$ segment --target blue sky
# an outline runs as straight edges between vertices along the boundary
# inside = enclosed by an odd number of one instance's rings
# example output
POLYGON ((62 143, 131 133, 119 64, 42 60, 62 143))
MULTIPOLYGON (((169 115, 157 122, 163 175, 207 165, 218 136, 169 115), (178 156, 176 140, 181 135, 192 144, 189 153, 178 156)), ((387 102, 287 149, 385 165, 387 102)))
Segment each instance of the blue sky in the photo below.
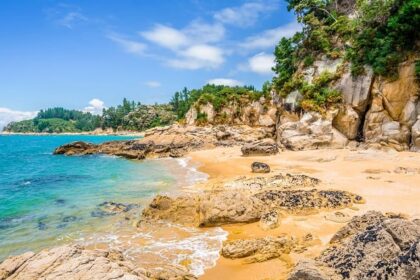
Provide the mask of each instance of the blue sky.
POLYGON ((290 36, 300 28, 293 14, 287 11, 286 2, 282 0, 226 1, 209 0, 145 1, 123 0, 77 1, 26 0, 1 0, 0 8, 0 126, 7 121, 31 117, 39 109, 56 106, 85 110, 95 112, 104 107, 119 104, 123 97, 144 103, 167 102, 174 92, 185 87, 196 88, 208 83, 235 85, 240 84, 250 84, 260 87, 264 81, 271 79, 272 53, 275 45, 282 36, 290 36))

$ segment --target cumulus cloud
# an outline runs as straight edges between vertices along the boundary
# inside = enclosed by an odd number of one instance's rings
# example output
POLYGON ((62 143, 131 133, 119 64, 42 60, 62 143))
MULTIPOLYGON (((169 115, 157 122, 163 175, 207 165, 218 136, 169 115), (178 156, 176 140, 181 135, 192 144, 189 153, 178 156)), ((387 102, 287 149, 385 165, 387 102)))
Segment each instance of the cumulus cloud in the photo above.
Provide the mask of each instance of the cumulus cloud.
POLYGON ((245 3, 238 7, 231 7, 223 9, 219 11, 214 14, 214 19, 222 23, 236 25, 234 26, 246 27, 254 25, 262 14, 272 11, 278 8, 273 2, 271 3, 260 1, 258 2, 251 2, 245 3))
POLYGON ((89 106, 85 107, 83 110, 83 112, 88 112, 95 115, 99 115, 101 114, 103 109, 107 107, 104 106, 104 102, 102 100, 95 98, 89 102, 89 106))
POLYGON ((262 32, 258 35, 249 37, 245 39, 245 42, 241 43, 240 46, 246 49, 260 49, 273 48, 279 41, 283 36, 288 38, 293 36, 296 32, 301 31, 302 27, 299 23, 295 22, 290 23, 273 29, 266 30, 262 32))
POLYGON ((248 70, 260 74, 272 74, 272 68, 274 65, 274 55, 268 54, 262 52, 248 59, 248 70))
POLYGON ((215 78, 217 79, 212 79, 206 82, 209 84, 217 85, 221 85, 230 86, 232 87, 237 86, 242 86, 243 84, 242 82, 234 79, 222 78, 215 78))
POLYGON ((31 119, 35 117, 36 116, 38 112, 36 111, 16 111, 8 108, 4 108, 0 107, 0 130, 2 130, 8 123, 13 122, 31 119))
POLYGON ((175 68, 188 69, 193 70, 203 68, 216 68, 224 62, 224 58, 223 53, 221 49, 213 46, 203 44, 201 45, 193 45, 179 52, 178 53, 178 58, 169 60, 168 63, 171 66, 175 68))
POLYGON ((155 81, 149 81, 144 84, 150 88, 157 88, 161 86, 161 84, 159 82, 155 81))
POLYGON ((148 31, 140 32, 140 35, 146 39, 159 45, 166 48, 172 49, 176 49, 187 44, 188 44, 188 40, 186 36, 180 31, 174 28, 165 25, 157 24, 155 27, 148 31))
POLYGON ((125 39, 115 34, 111 34, 107 36, 107 38, 118 44, 125 52, 137 55, 143 55, 147 47, 145 44, 135 41, 125 39))

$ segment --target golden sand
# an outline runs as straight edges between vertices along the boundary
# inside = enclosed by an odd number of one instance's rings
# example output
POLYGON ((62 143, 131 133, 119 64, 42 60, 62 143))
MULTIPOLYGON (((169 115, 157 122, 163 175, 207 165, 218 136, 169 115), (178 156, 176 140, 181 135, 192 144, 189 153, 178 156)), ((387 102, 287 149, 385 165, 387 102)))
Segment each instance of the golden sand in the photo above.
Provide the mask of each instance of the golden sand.
MULTIPOLYGON (((239 176, 257 176, 251 172, 251 162, 258 161, 268 163, 272 169, 271 174, 283 173, 304 174, 321 179, 322 183, 318 188, 344 190, 361 195, 367 202, 352 209, 339 210, 346 217, 360 215, 370 210, 375 210, 386 212, 404 213, 412 218, 420 218, 420 153, 400 152, 385 152, 370 150, 351 151, 346 149, 338 150, 285 151, 273 156, 241 157, 240 147, 228 147, 193 152, 189 154, 193 162, 199 166, 199 170, 209 175, 209 181, 205 184, 198 185, 198 187, 211 187, 212 183, 232 179, 239 176)), ((310 233, 315 239, 301 250, 282 257, 261 263, 245 264, 240 260, 231 260, 220 257, 215 267, 208 270, 200 279, 285 279, 290 270, 295 262, 302 258, 307 257, 313 258, 326 248, 331 237, 336 232, 345 224, 346 219, 341 220, 332 218, 330 212, 322 212, 312 215, 283 217, 278 228, 266 231, 262 230, 257 223, 247 224, 228 225, 223 227, 229 234, 229 239, 240 239, 286 234, 297 238, 301 238, 310 233)))

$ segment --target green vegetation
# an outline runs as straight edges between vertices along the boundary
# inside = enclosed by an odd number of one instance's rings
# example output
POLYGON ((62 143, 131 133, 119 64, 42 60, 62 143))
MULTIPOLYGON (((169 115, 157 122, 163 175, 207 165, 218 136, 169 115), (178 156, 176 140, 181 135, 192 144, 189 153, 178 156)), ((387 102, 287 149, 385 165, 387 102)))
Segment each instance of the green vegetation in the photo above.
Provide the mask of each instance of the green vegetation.
MULTIPOLYGON (((357 0, 353 10, 341 11, 340 2, 329 0, 287 0, 289 10, 294 10, 303 29, 290 38, 282 38, 275 49, 275 65, 272 70, 277 74, 273 79, 273 86, 282 96, 286 96, 294 90, 299 90, 304 97, 301 104, 304 108, 321 111, 339 101, 339 93, 329 88, 335 79, 327 79, 329 82, 314 81, 313 86, 303 82, 302 68, 311 66, 315 60, 325 57, 332 59, 343 58, 344 63, 351 63, 351 73, 355 76, 363 74, 365 65, 370 65, 376 75, 394 78, 398 77, 398 64, 407 58, 407 54, 418 51, 419 34, 420 30, 420 0, 357 0)), ((418 74, 420 70, 416 70, 418 74)))
MULTIPOLYGON (((239 104, 248 103, 251 101, 257 100, 263 96, 269 94, 269 84, 265 84, 264 91, 257 91, 253 86, 233 87, 218 85, 206 85, 199 89, 188 90, 186 87, 180 92, 175 93, 170 103, 173 107, 178 119, 183 119, 188 110, 195 104, 204 104, 208 103, 212 104, 216 112, 220 112, 222 108, 231 102, 236 102, 239 104)), ((202 120, 204 118, 199 111, 199 116, 202 120)))

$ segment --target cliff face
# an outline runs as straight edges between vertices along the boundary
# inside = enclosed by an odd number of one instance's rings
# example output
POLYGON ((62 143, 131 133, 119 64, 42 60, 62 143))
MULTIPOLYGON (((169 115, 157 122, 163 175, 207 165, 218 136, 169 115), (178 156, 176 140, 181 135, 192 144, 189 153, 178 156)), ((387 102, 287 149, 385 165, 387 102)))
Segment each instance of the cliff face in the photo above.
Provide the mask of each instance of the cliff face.
POLYGON ((420 88, 415 72, 415 57, 400 64, 398 79, 392 80, 379 76, 374 75, 372 69, 366 66, 364 75, 353 77, 350 72, 350 66, 340 59, 332 60, 324 57, 314 62, 313 66, 301 69, 305 81, 310 84, 327 72, 338 77, 329 86, 341 92, 341 102, 336 104, 323 113, 298 109, 303 95, 298 91, 293 92, 283 99, 273 91, 270 98, 266 98, 240 105, 231 102, 217 113, 210 103, 192 106, 185 117, 188 125, 206 124, 220 124, 247 125, 257 127, 265 127, 273 129, 277 142, 280 146, 294 150, 313 149, 325 147, 342 148, 349 144, 353 146, 361 145, 378 148, 391 148, 400 151, 405 150, 420 151, 420 88), (197 118, 201 113, 201 119, 197 118))

